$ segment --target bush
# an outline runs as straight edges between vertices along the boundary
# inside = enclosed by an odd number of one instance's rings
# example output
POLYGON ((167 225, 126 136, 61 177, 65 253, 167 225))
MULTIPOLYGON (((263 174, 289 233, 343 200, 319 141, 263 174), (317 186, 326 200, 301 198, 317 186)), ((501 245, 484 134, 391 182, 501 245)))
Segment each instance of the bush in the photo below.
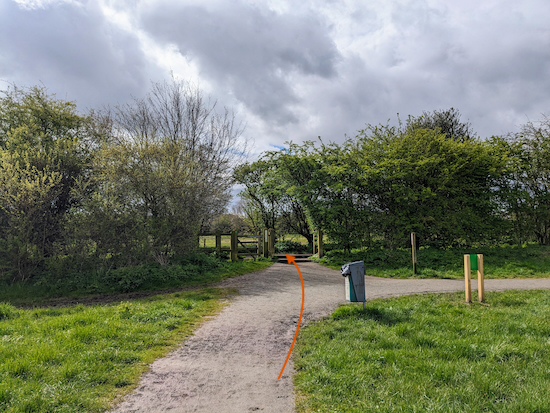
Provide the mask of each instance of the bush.
POLYGON ((281 253, 301 253, 308 252, 311 248, 307 245, 305 245, 298 242, 292 241, 280 241, 275 244, 275 251, 281 253))

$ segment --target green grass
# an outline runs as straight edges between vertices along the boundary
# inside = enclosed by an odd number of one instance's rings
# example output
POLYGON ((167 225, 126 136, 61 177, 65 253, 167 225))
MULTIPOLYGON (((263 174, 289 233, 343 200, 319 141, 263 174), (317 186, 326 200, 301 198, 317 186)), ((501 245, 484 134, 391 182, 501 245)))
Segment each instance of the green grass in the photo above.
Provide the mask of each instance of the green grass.
POLYGON ((234 262, 216 260, 202 253, 191 257, 191 261, 163 267, 156 263, 142 266, 116 269, 108 273, 77 274, 69 277, 60 277, 56 280, 46 279, 39 279, 34 282, 10 284, 0 284, 0 301, 9 302, 15 305, 23 306, 41 305, 59 299, 89 297, 122 293, 163 291, 209 285, 227 278, 264 269, 271 265, 272 261, 259 261, 249 260, 234 262))
POLYGON ((361 306, 351 305, 339 307, 329 319, 310 324, 301 330, 293 357, 297 373, 294 379, 297 393, 297 412, 550 412, 550 291, 510 291, 506 292, 487 292, 486 297, 487 304, 463 304, 463 293, 419 295, 375 300, 367 303, 366 312, 361 306))
POLYGON ((19 309, 5 303, 0 303, 0 412, 104 412, 116 397, 133 389, 150 362, 166 354, 192 332, 204 316, 216 313, 223 305, 219 299, 234 292, 212 288, 200 290, 153 296, 148 298, 106 305, 84 306, 80 305, 62 308, 19 309))
MULTIPOLYGON (((550 278, 550 247, 531 244, 521 246, 502 245, 491 247, 483 247, 466 249, 452 248, 447 249, 421 248, 417 253, 417 265, 418 273, 415 278, 441 278, 460 279, 464 278, 463 259, 464 254, 479 253, 484 255, 485 278, 550 278)), ((408 278, 413 276, 412 269, 411 249, 386 250, 377 248, 373 249, 353 250, 351 254, 345 254, 339 250, 328 251, 322 259, 316 261, 331 268, 338 269, 346 262, 363 260, 365 262, 367 275, 398 278, 408 278)))

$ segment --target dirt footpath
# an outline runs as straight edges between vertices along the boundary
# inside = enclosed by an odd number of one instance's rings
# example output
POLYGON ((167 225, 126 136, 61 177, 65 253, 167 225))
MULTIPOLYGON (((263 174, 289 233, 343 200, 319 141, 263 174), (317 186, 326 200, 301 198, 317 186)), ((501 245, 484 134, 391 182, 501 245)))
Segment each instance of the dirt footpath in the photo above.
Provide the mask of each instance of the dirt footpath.
MULTIPOLYGON (((277 413, 294 412, 294 399, 292 382, 293 364, 289 362, 281 379, 277 379, 293 339, 301 307, 301 286, 299 276, 294 265, 276 263, 265 270, 224 281, 218 286, 238 288, 240 294, 217 316, 206 322, 177 350, 154 362, 134 393, 126 397, 112 412, 218 412, 222 413, 269 412, 277 413)), ((329 314, 344 300, 344 280, 340 272, 309 262, 299 262, 305 285, 305 303, 302 324, 329 314)), ((394 279, 366 277, 367 299, 417 293, 455 291, 464 289, 464 280, 442 280, 394 279)), ((514 279, 510 280, 485 280, 485 290, 550 288, 550 279, 514 279)), ((477 288, 477 280, 472 280, 472 289, 477 288)))

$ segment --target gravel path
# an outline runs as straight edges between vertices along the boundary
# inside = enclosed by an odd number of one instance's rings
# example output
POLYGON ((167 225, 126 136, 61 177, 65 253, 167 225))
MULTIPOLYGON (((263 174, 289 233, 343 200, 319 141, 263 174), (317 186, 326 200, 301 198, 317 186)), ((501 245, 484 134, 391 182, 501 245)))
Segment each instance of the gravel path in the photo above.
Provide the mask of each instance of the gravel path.
MULTIPOLYGON (((265 270, 224 281, 218 286, 238 288, 240 294, 217 316, 206 322, 178 349, 167 356, 154 362, 134 393, 127 396, 112 412, 201 412, 240 413, 260 411, 277 413, 294 412, 294 399, 292 381, 293 364, 290 360, 281 379, 277 379, 293 339, 301 307, 301 289, 300 280, 294 265, 277 263, 265 270)), ((310 262, 298 262, 304 279, 305 291, 305 303, 302 325, 331 313, 344 299, 344 281, 339 272, 310 262)), ((445 280, 391 279, 366 276, 367 299, 419 293, 458 291, 464 289, 464 280, 445 280)), ((550 279, 485 280, 485 291, 495 291, 509 289, 550 289, 550 279)), ((472 280, 472 290, 477 289, 477 280, 472 280)))

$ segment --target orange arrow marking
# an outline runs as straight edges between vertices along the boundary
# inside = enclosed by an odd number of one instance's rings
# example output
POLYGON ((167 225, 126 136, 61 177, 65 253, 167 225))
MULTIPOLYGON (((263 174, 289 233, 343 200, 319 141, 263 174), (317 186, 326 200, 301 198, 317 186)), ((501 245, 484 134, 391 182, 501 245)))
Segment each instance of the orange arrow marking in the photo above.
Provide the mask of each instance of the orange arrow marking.
POLYGON ((300 326, 303 313, 304 305, 304 301, 305 295, 303 278, 300 270, 298 266, 295 261, 295 257, 290 255, 286 255, 287 260, 289 264, 294 264, 299 274, 301 282, 302 292, 302 299, 300 315, 293 341, 291 345, 290 349, 284 364, 280 373, 278 379, 280 379, 282 375, 287 363, 289 359, 299 331, 300 326))

